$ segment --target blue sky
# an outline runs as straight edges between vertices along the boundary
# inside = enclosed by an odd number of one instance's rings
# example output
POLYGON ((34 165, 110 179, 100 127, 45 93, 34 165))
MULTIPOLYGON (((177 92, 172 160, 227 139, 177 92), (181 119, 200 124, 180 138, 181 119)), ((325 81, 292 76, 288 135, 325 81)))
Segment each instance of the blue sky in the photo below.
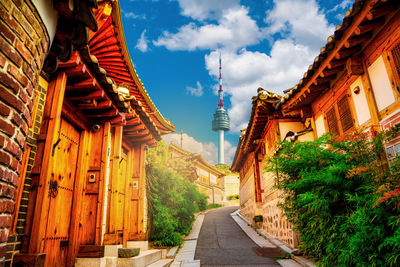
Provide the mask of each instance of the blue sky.
MULTIPOLYGON (((251 99, 259 87, 278 93, 295 85, 318 54, 320 49, 326 42, 327 37, 333 33, 335 26, 341 22, 345 12, 352 4, 353 0, 176 0, 121 0, 122 17, 128 48, 137 72, 154 102, 163 115, 174 123, 178 132, 183 131, 183 142, 186 149, 200 154, 211 163, 217 163, 217 134, 211 130, 211 121, 217 105, 218 67, 218 54, 222 53, 222 65, 223 87, 225 92, 224 103, 231 120, 231 130, 225 134, 225 162, 231 164, 241 130, 247 126, 251 105, 251 99)), ((167 142, 180 140, 180 133, 164 137, 167 142)))

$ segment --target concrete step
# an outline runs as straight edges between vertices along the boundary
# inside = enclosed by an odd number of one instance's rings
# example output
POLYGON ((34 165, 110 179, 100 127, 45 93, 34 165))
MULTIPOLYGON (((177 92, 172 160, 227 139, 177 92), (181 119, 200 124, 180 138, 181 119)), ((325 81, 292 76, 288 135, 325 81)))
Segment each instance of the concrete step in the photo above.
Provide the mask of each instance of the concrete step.
POLYGON ((144 251, 148 250, 148 242, 147 240, 145 241, 127 241, 127 246, 125 247, 130 248, 140 248, 140 251, 144 251))
POLYGON ((118 245, 105 245, 104 248, 104 256, 107 257, 118 257, 118 250, 119 248, 123 248, 124 247, 120 244, 118 245))
POLYGON ((129 258, 118 258, 117 261, 117 267, 144 267, 149 265, 161 259, 162 255, 162 251, 160 250, 149 250, 145 251, 141 251, 139 255, 135 257, 129 258))
POLYGON ((165 267, 170 266, 171 262, 172 264, 173 259, 163 259, 159 260, 149 265, 146 266, 148 267, 165 267))
POLYGON ((76 257, 74 266, 77 267, 106 267, 106 260, 103 256, 103 258, 77 258, 76 257))

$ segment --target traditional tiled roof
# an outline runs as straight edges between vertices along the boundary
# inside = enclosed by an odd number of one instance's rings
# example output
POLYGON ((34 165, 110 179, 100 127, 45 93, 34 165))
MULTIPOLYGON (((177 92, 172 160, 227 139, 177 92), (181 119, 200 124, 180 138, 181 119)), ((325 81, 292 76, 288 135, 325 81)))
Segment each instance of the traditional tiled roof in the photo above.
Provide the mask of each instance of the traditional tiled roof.
POLYGON ((239 139, 239 143, 236 150, 232 165, 232 171, 239 171, 239 166, 243 156, 249 151, 253 149, 257 144, 258 140, 260 140, 265 129, 269 121, 276 117, 276 103, 281 99, 280 95, 270 92, 262 88, 258 88, 258 94, 252 98, 252 109, 248 125, 246 129, 242 130, 242 134, 239 139))
POLYGON ((276 104, 286 110, 293 110, 309 104, 317 97, 330 88, 335 81, 344 73, 348 75, 359 75, 362 71, 362 65, 360 61, 359 55, 362 50, 370 41, 378 29, 382 28, 388 20, 387 14, 393 15, 400 5, 400 1, 396 0, 356 0, 351 8, 346 12, 342 23, 337 26, 334 34, 328 37, 326 45, 320 49, 320 53, 309 67, 301 80, 292 88, 287 90, 283 98, 276 104))
POLYGON ((126 43, 123 30, 121 16, 120 5, 118 1, 104 1, 99 3, 99 7, 95 12, 96 18, 99 25, 99 30, 95 33, 89 34, 89 45, 90 51, 97 59, 99 66, 105 70, 108 77, 112 78, 118 84, 124 83, 129 84, 131 95, 135 97, 135 101, 140 105, 139 115, 145 112, 155 124, 161 135, 175 131, 175 127, 168 119, 164 118, 153 103, 144 86, 137 74, 130 57, 126 43))

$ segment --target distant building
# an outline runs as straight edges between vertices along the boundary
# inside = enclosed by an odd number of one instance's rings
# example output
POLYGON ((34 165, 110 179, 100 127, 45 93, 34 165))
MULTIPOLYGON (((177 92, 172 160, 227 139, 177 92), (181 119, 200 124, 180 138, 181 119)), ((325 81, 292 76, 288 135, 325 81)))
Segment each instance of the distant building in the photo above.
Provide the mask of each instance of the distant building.
POLYGON ((199 189, 199 191, 208 196, 208 204, 223 204, 225 199, 224 181, 225 173, 214 166, 205 161, 202 156, 188 151, 172 143, 169 145, 170 161, 170 166, 175 169, 187 174, 190 179, 199 189))
POLYGON ((239 175, 237 174, 232 173, 225 176, 225 193, 227 200, 230 196, 239 195, 239 188, 240 184, 239 175))

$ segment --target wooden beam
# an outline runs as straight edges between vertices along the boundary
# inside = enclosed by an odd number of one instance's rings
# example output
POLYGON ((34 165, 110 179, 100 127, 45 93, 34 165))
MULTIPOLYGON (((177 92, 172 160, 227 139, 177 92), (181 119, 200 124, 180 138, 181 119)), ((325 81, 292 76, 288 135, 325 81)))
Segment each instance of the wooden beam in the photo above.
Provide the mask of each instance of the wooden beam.
POLYGON ((315 81, 314 85, 323 84, 324 84, 331 81, 335 79, 337 75, 335 74, 332 75, 323 77, 318 77, 315 81))
POLYGON ((93 78, 91 76, 91 78, 69 85, 67 85, 66 89, 67 91, 71 91, 78 90, 78 91, 85 90, 101 90, 101 88, 97 81, 93 78))
POLYGON ((385 21, 385 18, 383 17, 380 18, 375 20, 365 22, 365 23, 359 25, 355 31, 356 36, 357 35, 361 35, 365 33, 370 32, 384 25, 385 21))
POLYGON ((77 52, 74 52, 71 58, 67 62, 63 62, 59 61, 58 63, 58 67, 59 69, 68 68, 72 68, 78 66, 81 62, 81 60, 80 56, 78 56, 77 52))
POLYGON ((101 113, 99 114, 88 114, 85 116, 92 118, 96 118, 109 117, 113 117, 119 115, 119 112, 116 110, 109 110, 111 111, 101 113))
POLYGON ((348 76, 355 75, 361 75, 364 73, 362 60, 360 56, 355 56, 350 58, 349 58, 346 63, 346 68, 347 74, 348 76))
POLYGON ((361 51, 361 47, 359 46, 355 46, 350 48, 344 49, 343 48, 336 53, 335 56, 336 59, 341 59, 346 58, 350 56, 354 55, 360 52, 361 51))
POLYGON ((85 110, 87 110, 108 109, 112 107, 112 101, 110 100, 104 100, 106 101, 99 102, 97 105, 93 106, 78 106, 78 109, 85 110))
POLYGON ((344 67, 336 67, 338 68, 334 68, 330 69, 328 68, 323 71, 320 76, 323 77, 332 76, 330 75, 336 74, 344 69, 342 68, 344 67))
POLYGON ((87 68, 85 64, 81 64, 73 68, 67 69, 66 68, 65 73, 68 75, 66 76, 72 77, 76 76, 83 75, 87 72, 87 68))
POLYGON ((67 96, 68 99, 72 101, 81 101, 93 99, 101 99, 105 98, 105 92, 102 90, 98 90, 96 91, 83 96, 79 96, 69 97, 67 96))
POLYGON ((346 63, 346 59, 340 59, 338 60, 333 60, 327 64, 327 68, 331 69, 334 68, 345 65, 346 63))
POLYGON ((371 40, 372 36, 372 32, 369 32, 362 35, 356 35, 350 39, 349 39, 344 43, 344 47, 349 48, 357 45, 367 41, 371 40))
POLYGON ((394 1, 383 4, 375 9, 372 10, 373 19, 379 18, 388 14, 391 12, 395 11, 399 6, 399 1, 397 0, 395 1, 394 1))

